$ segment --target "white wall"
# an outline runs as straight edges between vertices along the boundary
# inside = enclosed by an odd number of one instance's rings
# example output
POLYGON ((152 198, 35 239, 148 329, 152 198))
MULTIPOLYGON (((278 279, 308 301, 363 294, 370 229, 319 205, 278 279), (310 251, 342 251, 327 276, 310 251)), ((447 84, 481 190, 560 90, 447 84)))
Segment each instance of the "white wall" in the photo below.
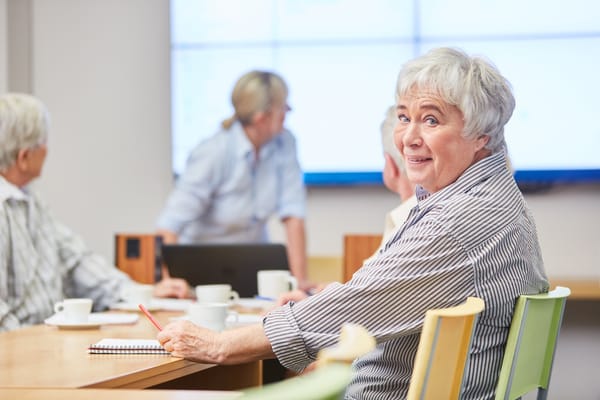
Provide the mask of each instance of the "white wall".
POLYGON ((536 220, 540 242, 547 272, 550 277, 583 278, 593 278, 600 281, 600 185, 596 184, 589 185, 561 186, 554 188, 546 193, 526 195, 526 199, 531 208, 536 220))
POLYGON ((6 92, 8 88, 7 83, 8 78, 7 67, 7 13, 6 0, 0 0, 0 93, 6 92))
POLYGON ((90 247, 113 260, 113 236, 115 232, 148 232, 154 230, 154 221, 168 194, 171 183, 170 102, 170 50, 168 17, 169 9, 168 0, 114 0, 92 1, 66 0, 34 0, 33 5, 33 68, 32 85, 34 93, 46 102, 52 117, 48 162, 38 186, 60 219, 84 236, 90 247))

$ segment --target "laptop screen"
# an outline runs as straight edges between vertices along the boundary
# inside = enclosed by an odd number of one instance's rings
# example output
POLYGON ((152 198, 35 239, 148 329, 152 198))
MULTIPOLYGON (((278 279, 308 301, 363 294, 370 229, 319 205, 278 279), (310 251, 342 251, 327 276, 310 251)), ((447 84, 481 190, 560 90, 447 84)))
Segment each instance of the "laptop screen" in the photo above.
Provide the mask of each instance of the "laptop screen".
POLYGON ((208 284, 230 284, 234 290, 238 292, 241 297, 254 297, 257 293, 257 274, 258 270, 283 269, 288 270, 288 262, 285 244, 276 244, 254 243, 250 244, 186 244, 162 245, 162 258, 172 277, 183 278, 193 287, 197 285, 208 284))

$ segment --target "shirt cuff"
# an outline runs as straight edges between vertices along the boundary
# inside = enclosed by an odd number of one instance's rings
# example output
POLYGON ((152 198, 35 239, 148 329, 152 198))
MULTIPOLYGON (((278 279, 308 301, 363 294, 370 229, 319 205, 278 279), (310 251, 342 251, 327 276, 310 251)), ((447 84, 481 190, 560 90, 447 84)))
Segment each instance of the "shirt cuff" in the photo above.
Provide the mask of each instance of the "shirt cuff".
POLYGON ((290 302, 285 305, 274 310, 267 314, 263 320, 263 326, 265 333, 271 344, 272 349, 280 363, 287 368, 299 372, 303 370, 307 365, 314 361, 307 352, 306 346, 300 330, 294 318, 292 309, 294 302, 290 302))

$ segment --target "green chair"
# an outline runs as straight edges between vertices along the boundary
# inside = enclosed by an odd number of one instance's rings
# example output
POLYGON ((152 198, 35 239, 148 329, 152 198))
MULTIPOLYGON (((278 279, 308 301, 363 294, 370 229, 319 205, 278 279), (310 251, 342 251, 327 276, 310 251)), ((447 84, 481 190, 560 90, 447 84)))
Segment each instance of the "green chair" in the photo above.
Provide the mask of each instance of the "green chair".
POLYGON ((353 373, 351 362, 356 358, 372 350, 375 346, 375 340, 362 326, 351 324, 347 324, 342 327, 339 343, 335 346, 322 350, 317 356, 317 368, 311 372, 279 382, 269 384, 262 387, 246 390, 240 400, 331 400, 343 398, 346 388, 352 377, 353 373))
POLYGON ((341 364, 334 364, 321 367, 306 374, 284 380, 279 382, 268 384, 260 388, 255 388, 245 391, 239 400, 331 400, 343 398, 346 388, 352 377, 352 369, 351 365, 341 364))
POLYGON ((555 351, 567 297, 570 295, 570 288, 556 287, 553 291, 544 294, 530 295, 521 295, 517 301, 510 329, 496 391, 495 400, 512 400, 537 389, 537 399, 542 400, 547 398, 549 384, 555 351))
POLYGON ((452 400, 460 398, 464 372, 467 366, 472 336, 479 315, 483 310, 485 305, 482 299, 470 296, 464 303, 454 307, 428 310, 426 314, 415 359, 409 388, 407 396, 407 400, 432 400, 445 399, 452 400))

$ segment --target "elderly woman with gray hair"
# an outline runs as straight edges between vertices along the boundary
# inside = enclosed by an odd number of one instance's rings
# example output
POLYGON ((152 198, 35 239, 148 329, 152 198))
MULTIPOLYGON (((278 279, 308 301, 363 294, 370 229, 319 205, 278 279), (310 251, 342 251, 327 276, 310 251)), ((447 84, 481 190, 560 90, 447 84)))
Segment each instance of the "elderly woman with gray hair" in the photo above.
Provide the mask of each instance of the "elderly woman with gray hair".
POLYGON ((336 343, 341 324, 349 322, 364 325, 377 341, 377 349, 355 361, 355 375, 347 390, 346 399, 402 399, 406 396, 426 310, 460 305, 470 296, 483 298, 485 306, 474 332, 468 369, 465 373, 463 399, 493 399, 516 298, 521 295, 546 292, 548 285, 533 219, 506 163, 504 127, 510 118, 515 104, 509 83, 490 62, 455 49, 439 48, 406 63, 399 74, 397 92, 395 142, 405 162, 407 177, 416 186, 417 206, 379 253, 364 264, 346 284, 329 284, 322 292, 296 303, 290 302, 269 312, 261 324, 217 333, 181 320, 169 325, 157 336, 163 346, 174 355, 202 362, 228 364, 275 357, 286 367, 300 371, 314 360, 319 350, 336 343))
POLYGON ((191 151, 185 170, 179 178, 157 222, 158 230, 165 243, 219 243, 268 242, 267 224, 270 217, 276 213, 284 225, 287 238, 287 249, 290 269, 302 289, 310 289, 306 274, 306 245, 304 220, 306 196, 302 173, 297 156, 295 139, 291 132, 284 128, 285 115, 290 109, 287 102, 288 90, 286 83, 279 75, 270 71, 249 71, 237 80, 230 97, 235 113, 222 122, 222 129, 212 136, 202 141, 191 151))

